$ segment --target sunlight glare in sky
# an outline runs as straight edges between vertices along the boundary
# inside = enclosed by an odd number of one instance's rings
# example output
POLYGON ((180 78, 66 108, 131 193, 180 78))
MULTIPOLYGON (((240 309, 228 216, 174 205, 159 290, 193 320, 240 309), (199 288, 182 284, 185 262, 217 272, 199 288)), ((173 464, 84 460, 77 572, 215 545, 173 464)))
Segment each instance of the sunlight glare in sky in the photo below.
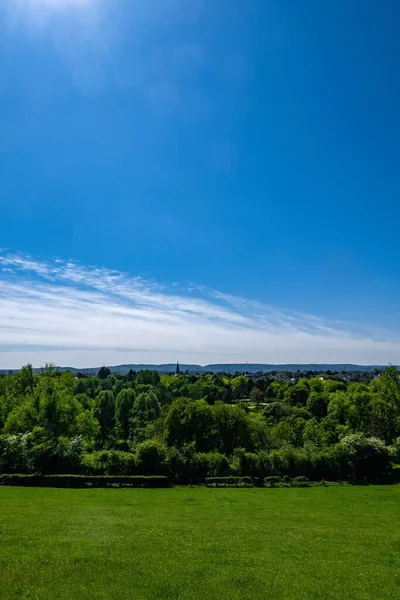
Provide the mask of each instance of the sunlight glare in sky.
POLYGON ((94 5, 99 0, 24 0, 20 0, 13 4, 20 10, 28 9, 31 12, 38 12, 60 10, 76 9, 81 7, 83 8, 87 8, 94 5))
POLYGON ((38 6, 47 6, 53 8, 65 8, 72 5, 76 6, 77 5, 86 5, 91 3, 95 0, 35 0, 35 4, 38 6))
POLYGON ((28 27, 30 30, 41 29, 52 24, 53 17, 60 18, 69 15, 78 17, 83 16, 85 17, 94 15, 102 0, 7 0, 6 7, 6 15, 8 18, 9 27, 12 29, 18 26, 28 27))

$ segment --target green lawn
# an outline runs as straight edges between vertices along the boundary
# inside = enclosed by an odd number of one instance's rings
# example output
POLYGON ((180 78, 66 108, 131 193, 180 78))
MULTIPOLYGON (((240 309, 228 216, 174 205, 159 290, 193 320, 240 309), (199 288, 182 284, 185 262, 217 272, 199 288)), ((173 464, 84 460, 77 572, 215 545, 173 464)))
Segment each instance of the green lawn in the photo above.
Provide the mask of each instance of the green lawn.
POLYGON ((400 485, 389 487, 340 487, 297 489, 230 489, 178 488, 167 490, 64 490, 0 487, 0 597, 7 600, 18 599, 62 600, 103 599, 117 600, 166 599, 272 599, 400 600, 400 485))

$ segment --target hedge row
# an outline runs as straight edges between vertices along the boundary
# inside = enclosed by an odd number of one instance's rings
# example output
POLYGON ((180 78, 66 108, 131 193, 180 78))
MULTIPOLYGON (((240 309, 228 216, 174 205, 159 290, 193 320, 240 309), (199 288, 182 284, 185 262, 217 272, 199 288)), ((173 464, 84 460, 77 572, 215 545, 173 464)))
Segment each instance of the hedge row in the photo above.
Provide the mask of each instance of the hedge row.
POLYGON ((296 477, 292 479, 286 476, 282 478, 278 476, 271 476, 263 479, 257 478, 228 476, 230 477, 210 477, 205 479, 206 486, 217 487, 251 487, 255 486, 260 487, 280 487, 284 486, 289 487, 309 487, 309 482, 307 478, 303 476, 296 477))
POLYGON ((31 475, 21 474, 4 474, 0 476, 0 485, 38 487, 78 488, 96 487, 94 488, 115 487, 152 488, 164 488, 169 487, 169 481, 167 477, 163 476, 96 476, 74 475, 39 475, 35 474, 31 475))
POLYGON ((207 486, 218 487, 251 487, 255 484, 251 477, 228 476, 226 477, 209 477, 205 478, 205 483, 207 486))
MULTIPOLYGON (((96 476, 74 475, 6 474, 1 474, 0 479, 0 485, 32 487, 82 488, 130 487, 135 488, 163 488, 170 487, 170 482, 167 476, 112 476, 100 475, 96 476)), ((279 487, 310 487, 310 482, 304 475, 292 478, 288 477, 270 476, 263 479, 255 477, 243 476, 229 476, 225 477, 209 477, 204 480, 207 487, 266 487, 270 488, 279 487)), ((383 478, 378 482, 384 484, 400 483, 400 469, 396 470, 397 477, 389 477, 383 478)), ((358 485, 364 485, 368 482, 355 480, 351 483, 358 485)))
POLYGON ((281 478, 277 476, 270 476, 265 478, 264 479, 264 485, 267 487, 309 487, 310 485, 309 480, 304 476, 299 476, 292 479, 287 476, 281 478))

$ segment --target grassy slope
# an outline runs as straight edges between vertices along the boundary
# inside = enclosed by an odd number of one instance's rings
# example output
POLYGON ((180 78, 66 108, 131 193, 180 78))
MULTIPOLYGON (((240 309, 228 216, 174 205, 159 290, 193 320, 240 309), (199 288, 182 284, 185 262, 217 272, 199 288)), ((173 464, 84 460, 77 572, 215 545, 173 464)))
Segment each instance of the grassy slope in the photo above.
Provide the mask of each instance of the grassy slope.
POLYGON ((177 488, 169 490, 76 490, 0 488, 0 597, 6 599, 116 599, 260 599, 303 599, 400 600, 400 486, 356 488, 338 486, 327 488, 295 489, 231 489, 177 488))

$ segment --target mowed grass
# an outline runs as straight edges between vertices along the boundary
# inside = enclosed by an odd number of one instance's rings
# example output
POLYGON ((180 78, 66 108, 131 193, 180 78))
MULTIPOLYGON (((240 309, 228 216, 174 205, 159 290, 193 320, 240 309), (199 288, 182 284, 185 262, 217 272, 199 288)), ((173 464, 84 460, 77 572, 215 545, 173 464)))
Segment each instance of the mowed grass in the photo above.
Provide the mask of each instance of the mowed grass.
POLYGON ((207 599, 279 599, 400 600, 400 486, 364 487, 333 486, 326 488, 294 489, 229 489, 179 488, 163 490, 64 490, 0 487, 0 597, 6 599, 74 600, 93 599, 207 599))

